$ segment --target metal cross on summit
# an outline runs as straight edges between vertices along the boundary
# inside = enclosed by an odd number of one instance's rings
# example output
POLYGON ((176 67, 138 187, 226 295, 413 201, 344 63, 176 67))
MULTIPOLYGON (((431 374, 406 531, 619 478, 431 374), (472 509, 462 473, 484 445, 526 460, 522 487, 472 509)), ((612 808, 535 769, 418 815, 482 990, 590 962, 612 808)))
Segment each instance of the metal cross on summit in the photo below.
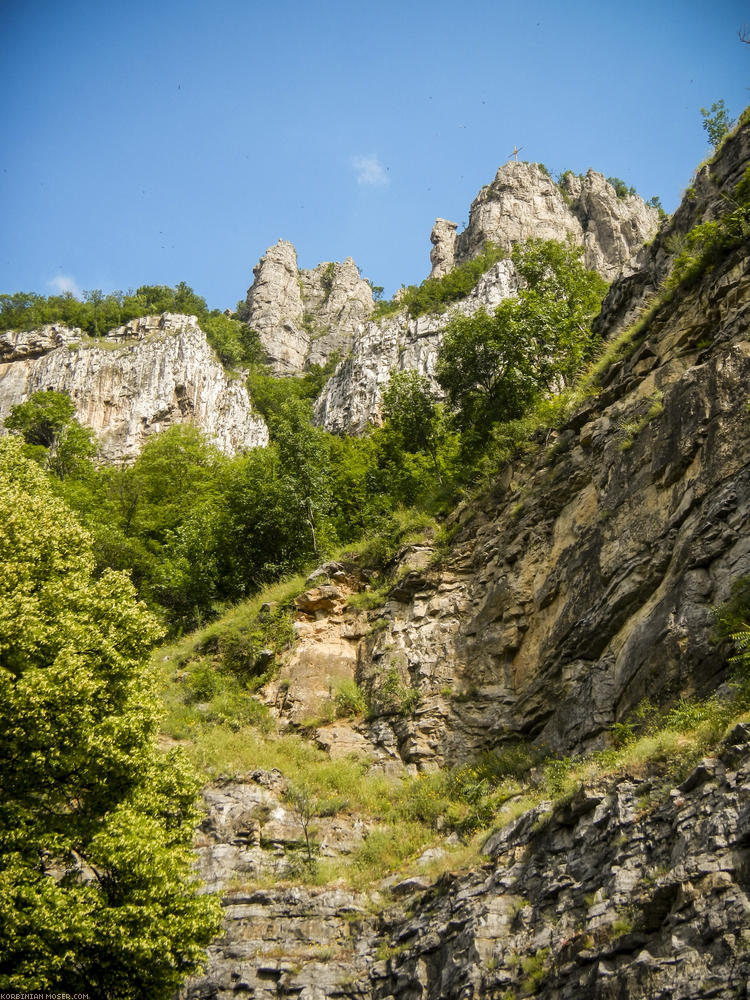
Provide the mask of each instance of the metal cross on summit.
POLYGON ((514 144, 514 149, 510 155, 513 155, 516 162, 517 162, 517 154, 525 147, 518 147, 514 144))

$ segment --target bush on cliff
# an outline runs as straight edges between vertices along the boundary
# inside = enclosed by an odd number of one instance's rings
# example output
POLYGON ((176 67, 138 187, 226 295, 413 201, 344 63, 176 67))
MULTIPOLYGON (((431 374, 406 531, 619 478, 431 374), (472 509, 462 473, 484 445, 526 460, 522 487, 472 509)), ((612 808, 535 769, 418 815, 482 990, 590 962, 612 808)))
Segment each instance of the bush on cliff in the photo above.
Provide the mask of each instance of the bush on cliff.
POLYGON ((524 283, 517 298, 504 300, 491 316, 483 309, 469 316, 455 316, 448 325, 438 354, 437 377, 455 414, 455 420, 468 443, 480 444, 488 439, 493 423, 521 418, 535 400, 574 376, 596 346, 590 323, 598 311, 607 286, 600 275, 583 267, 582 249, 571 243, 535 240, 515 246, 511 257, 524 283))
POLYGON ((415 318, 426 313, 442 311, 446 306, 467 296, 476 285, 482 275, 498 261, 508 255, 498 246, 488 241, 481 253, 474 258, 454 268, 447 274, 439 278, 427 278, 419 286, 411 285, 402 287, 399 297, 390 301, 377 303, 370 319, 374 320, 405 308, 411 317, 415 318))

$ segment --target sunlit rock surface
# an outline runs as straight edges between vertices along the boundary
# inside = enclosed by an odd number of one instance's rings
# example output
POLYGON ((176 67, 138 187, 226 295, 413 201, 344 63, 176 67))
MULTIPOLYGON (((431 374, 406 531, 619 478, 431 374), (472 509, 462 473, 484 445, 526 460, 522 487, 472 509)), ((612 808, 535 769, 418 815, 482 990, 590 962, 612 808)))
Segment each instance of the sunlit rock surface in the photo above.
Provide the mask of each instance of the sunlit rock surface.
POLYGON ((263 419, 254 412, 243 381, 229 377, 218 360, 194 317, 172 314, 136 319, 96 340, 59 326, 28 333, 3 335, 0 339, 0 424, 14 406, 40 390, 52 389, 69 393, 74 402, 78 419, 97 433, 101 457, 108 461, 132 461, 148 438, 172 424, 189 423, 203 430, 211 441, 227 454, 267 444, 269 435, 263 419))

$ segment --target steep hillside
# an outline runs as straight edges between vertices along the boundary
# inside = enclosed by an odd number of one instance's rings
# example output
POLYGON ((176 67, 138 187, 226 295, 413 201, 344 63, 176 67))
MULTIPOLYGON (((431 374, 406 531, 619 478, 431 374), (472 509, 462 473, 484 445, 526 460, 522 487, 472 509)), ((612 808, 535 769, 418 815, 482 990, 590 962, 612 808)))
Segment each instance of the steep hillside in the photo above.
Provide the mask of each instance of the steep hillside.
MULTIPOLYGON (((258 688, 266 730, 213 733, 202 718, 221 717, 214 701, 191 708, 184 687, 206 667, 204 656, 223 642, 219 632, 165 657, 173 696, 182 706, 184 738, 215 779, 206 792, 208 812, 199 837, 200 869, 211 885, 224 891, 226 935, 211 946, 207 974, 186 987, 186 998, 275 997, 457 1000, 461 998, 586 997, 745 997, 750 969, 747 803, 750 775, 747 687, 737 701, 724 648, 714 641, 714 608, 729 598, 734 582, 750 573, 750 344, 750 265, 746 241, 733 239, 646 306, 664 255, 662 238, 644 253, 641 270, 613 287, 601 321, 604 335, 622 330, 624 317, 640 314, 571 398, 561 420, 541 426, 449 520, 440 539, 429 534, 401 550, 380 590, 360 559, 329 564, 293 591, 293 642, 258 688)), ((674 216, 697 225, 733 196, 747 166, 745 125, 706 169, 726 187, 674 216)), ((268 601, 257 620, 262 623, 282 605, 268 601)))
MULTIPOLYGON (((270 812, 281 780, 278 773, 254 772, 243 786, 215 790, 209 797, 210 815, 201 834, 201 871, 216 883, 216 863, 234 862, 232 882, 224 882, 225 935, 210 947, 209 970, 181 994, 191 1000, 243 998, 372 998, 376 1000, 463 1000, 468 997, 496 1000, 535 996, 564 999, 617 997, 692 1000, 745 997, 750 966, 747 801, 750 790, 750 725, 736 725, 718 751, 692 768, 631 768, 587 784, 555 807, 545 800, 488 839, 473 870, 431 875, 444 848, 426 852, 415 875, 358 888, 258 884, 258 861, 293 846, 300 828, 276 800, 276 811, 288 818, 255 842, 247 832, 252 806, 270 812)), ((351 850, 351 842, 326 836, 326 853, 351 850)))
MULTIPOLYGON (((377 306, 352 260, 300 271, 293 246, 280 240, 260 261, 239 319, 205 309, 217 356, 193 315, 142 316, 99 338, 57 325, 0 334, 0 417, 41 388, 67 391, 114 467, 82 460, 72 472, 50 461, 58 443, 39 408, 6 451, 84 539, 91 586, 106 588, 124 569, 174 641, 154 651, 148 681, 160 679, 164 716, 159 742, 173 769, 198 770, 205 808, 194 843, 199 876, 223 900, 224 930, 210 945, 207 969, 184 986, 182 999, 478 1000, 746 996, 750 959, 750 815, 750 496, 750 198, 750 124, 744 123, 700 171, 682 206, 652 240, 656 211, 592 173, 554 183, 539 165, 510 162, 476 198, 465 233, 441 219, 432 234, 434 277, 377 306), (470 331, 468 393, 452 395, 464 359, 449 351, 454 333, 470 331), (617 276, 596 319, 601 345, 590 329, 606 287, 600 275, 617 276), (436 404, 436 371, 454 410, 436 404), (339 354, 345 354, 313 407, 312 401, 339 354), (538 241, 571 236, 581 247, 538 241), (491 371, 497 336, 500 374, 491 371)), ((108 879, 82 855, 61 864, 41 839, 42 871, 32 850, 24 863, 40 890, 98 892, 108 879)), ((58 300, 18 295, 19 316, 37 317, 58 300)), ((58 957, 54 927, 47 955, 79 983, 72 950, 58 957)), ((18 591, 12 546, 6 543, 9 594, 18 591)), ((78 807, 77 791, 60 806, 61 830, 78 807)), ((138 874, 145 897, 160 875, 150 868, 138 874)), ((116 891, 100 911, 103 920, 123 909, 116 891)), ((186 867, 194 813, 182 815, 186 867)), ((17 532, 35 574, 36 542, 17 532)), ((181 905, 179 894, 159 915, 167 927, 181 905)), ((69 590, 65 575, 53 578, 61 605, 69 590)), ((53 626, 61 612, 50 598, 44 608, 53 626)), ((81 697, 96 703, 109 681, 81 697)), ((75 590, 64 621, 76 624, 75 590)), ((207 924, 193 957, 216 927, 207 924)), ((35 643, 31 613, 22 623, 35 643)))
POLYGON ((529 458, 506 466, 490 493, 454 514, 451 552, 442 565, 413 575, 392 594, 383 611, 382 626, 360 665, 363 684, 394 666, 403 682, 419 691, 423 702, 414 716, 388 726, 408 762, 454 762, 520 735, 537 737, 563 753, 597 746, 610 726, 631 711, 646 694, 658 701, 683 693, 701 693, 719 681, 725 663, 711 641, 712 607, 727 599, 732 581, 750 571, 749 430, 750 348, 746 339, 750 313, 750 261, 741 250, 693 289, 664 306, 632 341, 630 353, 606 372, 601 389, 529 458))

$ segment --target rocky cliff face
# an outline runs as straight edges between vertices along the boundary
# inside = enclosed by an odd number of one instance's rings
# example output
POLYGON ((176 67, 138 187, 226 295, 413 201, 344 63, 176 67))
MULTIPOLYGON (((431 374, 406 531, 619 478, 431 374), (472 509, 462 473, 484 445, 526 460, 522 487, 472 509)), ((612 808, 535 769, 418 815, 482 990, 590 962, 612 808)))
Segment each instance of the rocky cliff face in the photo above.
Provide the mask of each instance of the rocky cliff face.
MULTIPOLYGON (((727 598, 733 580, 750 572, 750 343, 750 257, 742 246, 655 312, 591 397, 529 456, 499 470, 493 490, 454 513, 449 550, 438 557, 428 544, 402 553, 386 605, 366 614, 346 608, 346 591, 355 583, 332 566, 330 585, 313 580, 297 607, 310 621, 271 698, 282 721, 297 722, 324 692, 329 660, 316 654, 328 647, 336 670, 371 691, 393 674, 416 708, 381 713, 374 720, 320 727, 315 738, 330 754, 354 752, 371 768, 423 770, 467 760, 521 736, 569 754, 602 746, 606 731, 647 695, 656 702, 716 690, 726 676, 726 661, 711 640, 712 608, 727 598)), ((209 971, 184 992, 190 1000, 287 997, 374 1000, 498 1000, 509 997, 694 999, 747 997, 750 968, 750 812, 750 726, 740 725, 703 761, 660 760, 587 783, 555 807, 543 802, 486 840, 483 863, 468 872, 429 877, 425 856, 412 877, 354 889, 294 886, 279 853, 296 835, 284 806, 281 776, 260 773, 207 792, 209 814, 201 835, 201 866, 213 885, 225 886, 225 936, 211 948, 209 971), (286 884, 260 888, 247 883, 273 867, 286 884)), ((667 252, 660 240, 642 259, 642 271, 613 288, 608 313, 614 328, 641 306, 667 252)), ((733 183, 742 175, 748 129, 729 144, 710 172, 733 183)), ((336 830, 325 828, 326 850, 343 854, 371 832, 351 816, 336 830)), ((698 177, 703 214, 683 208, 695 225, 719 202, 698 177)))
POLYGON ((353 337, 359 332, 373 308, 372 292, 369 283, 361 277, 353 260, 349 257, 342 263, 332 262, 320 264, 313 270, 298 269, 296 251, 291 243, 279 240, 261 259, 254 269, 254 281, 247 293, 245 316, 247 323, 259 333, 271 366, 278 375, 292 375, 300 373, 311 364, 324 365, 334 354, 343 355, 348 351, 353 337))
POLYGON ((724 660, 710 640, 713 607, 726 599, 732 580, 750 570, 750 450, 747 445, 750 420, 746 404, 750 379, 750 260, 739 253, 688 295, 656 316, 642 342, 612 370, 602 391, 547 443, 535 459, 506 469, 482 509, 465 509, 456 515, 453 555, 443 568, 417 574, 393 594, 374 642, 362 660, 362 682, 393 667, 422 694, 422 706, 411 720, 395 719, 390 736, 402 748, 405 759, 420 766, 463 759, 512 734, 538 737, 561 751, 591 749, 613 722, 619 720, 647 694, 657 700, 717 683, 724 660))
POLYGON ((430 278, 441 278, 450 272, 455 265, 455 260, 457 232, 457 224, 441 218, 437 218, 430 236, 432 247, 430 254, 432 269, 430 273, 430 278))
POLYGON ((456 314, 469 315, 481 308, 491 310, 518 290, 518 281, 515 269, 509 260, 501 260, 483 275, 469 296, 450 307, 443 313, 428 314, 413 319, 404 311, 375 322, 369 322, 354 340, 348 357, 339 364, 314 405, 315 423, 334 433, 362 433, 368 424, 379 422, 381 394, 389 379, 392 370, 414 369, 433 380, 433 388, 439 396, 441 391, 434 378, 438 350, 446 324, 456 314))
POLYGON ((584 261, 588 268, 597 270, 609 281, 625 270, 633 270, 632 259, 644 242, 654 237, 658 224, 658 212, 635 194, 619 198, 614 189, 601 174, 590 169, 585 176, 567 174, 559 186, 539 164, 511 161, 499 168, 491 184, 483 188, 472 204, 467 228, 455 239, 443 220, 439 220, 433 232, 433 274, 477 256, 488 239, 507 250, 515 243, 533 238, 564 240, 569 237, 585 247, 584 261), (453 240, 453 254, 451 259, 450 247, 453 240))
POLYGON ((40 390, 51 389, 68 392, 75 403, 78 419, 97 433, 101 457, 108 461, 128 461, 134 459, 148 437, 175 423, 195 423, 221 449, 230 454, 240 449, 262 446, 268 443, 268 431, 262 419, 253 412, 244 384, 227 376, 193 317, 167 314, 134 320, 97 341, 89 340, 78 331, 53 326, 29 333, 8 333, 0 336, 0 424, 14 406, 40 390))
MULTIPOLYGON (((515 243, 533 238, 563 240, 571 238, 584 247, 585 266, 597 270, 609 280, 635 267, 635 254, 656 231, 659 213, 636 196, 618 197, 602 175, 590 170, 585 177, 568 175, 559 187, 539 165, 512 161, 499 169, 493 183, 483 189, 472 204, 468 228, 457 236, 455 223, 438 218, 431 234, 431 277, 442 277, 459 264, 477 255, 489 239, 509 251, 515 243)), ((505 260, 486 273, 468 298, 442 313, 410 319, 405 311, 365 325, 353 334, 348 357, 337 369, 315 404, 315 422, 334 433, 361 433, 370 422, 378 423, 380 396, 392 370, 412 368, 431 378, 434 374, 437 353, 446 323, 456 313, 470 314, 480 308, 491 310, 519 288, 512 265, 505 260)))
MULTIPOLYGON (((278 772, 254 772, 243 785, 219 786, 206 793, 209 811, 200 835, 200 869, 211 885, 224 889, 225 931, 209 950, 209 973, 187 985, 184 1000, 276 1000, 280 998, 362 1000, 483 1000, 535 996, 559 1000, 663 997, 672 1000, 745 997, 750 969, 749 809, 750 783, 750 726, 739 726, 730 733, 719 753, 681 776, 656 767, 643 775, 612 778, 582 788, 569 802, 554 809, 545 802, 489 838, 482 849, 487 861, 467 874, 446 873, 436 881, 420 875, 361 890, 295 886, 243 887, 278 865, 285 845, 299 843, 300 831, 279 798, 283 781, 278 772)), ((365 832, 353 823, 336 833, 324 830, 327 854, 343 853, 365 832)))

